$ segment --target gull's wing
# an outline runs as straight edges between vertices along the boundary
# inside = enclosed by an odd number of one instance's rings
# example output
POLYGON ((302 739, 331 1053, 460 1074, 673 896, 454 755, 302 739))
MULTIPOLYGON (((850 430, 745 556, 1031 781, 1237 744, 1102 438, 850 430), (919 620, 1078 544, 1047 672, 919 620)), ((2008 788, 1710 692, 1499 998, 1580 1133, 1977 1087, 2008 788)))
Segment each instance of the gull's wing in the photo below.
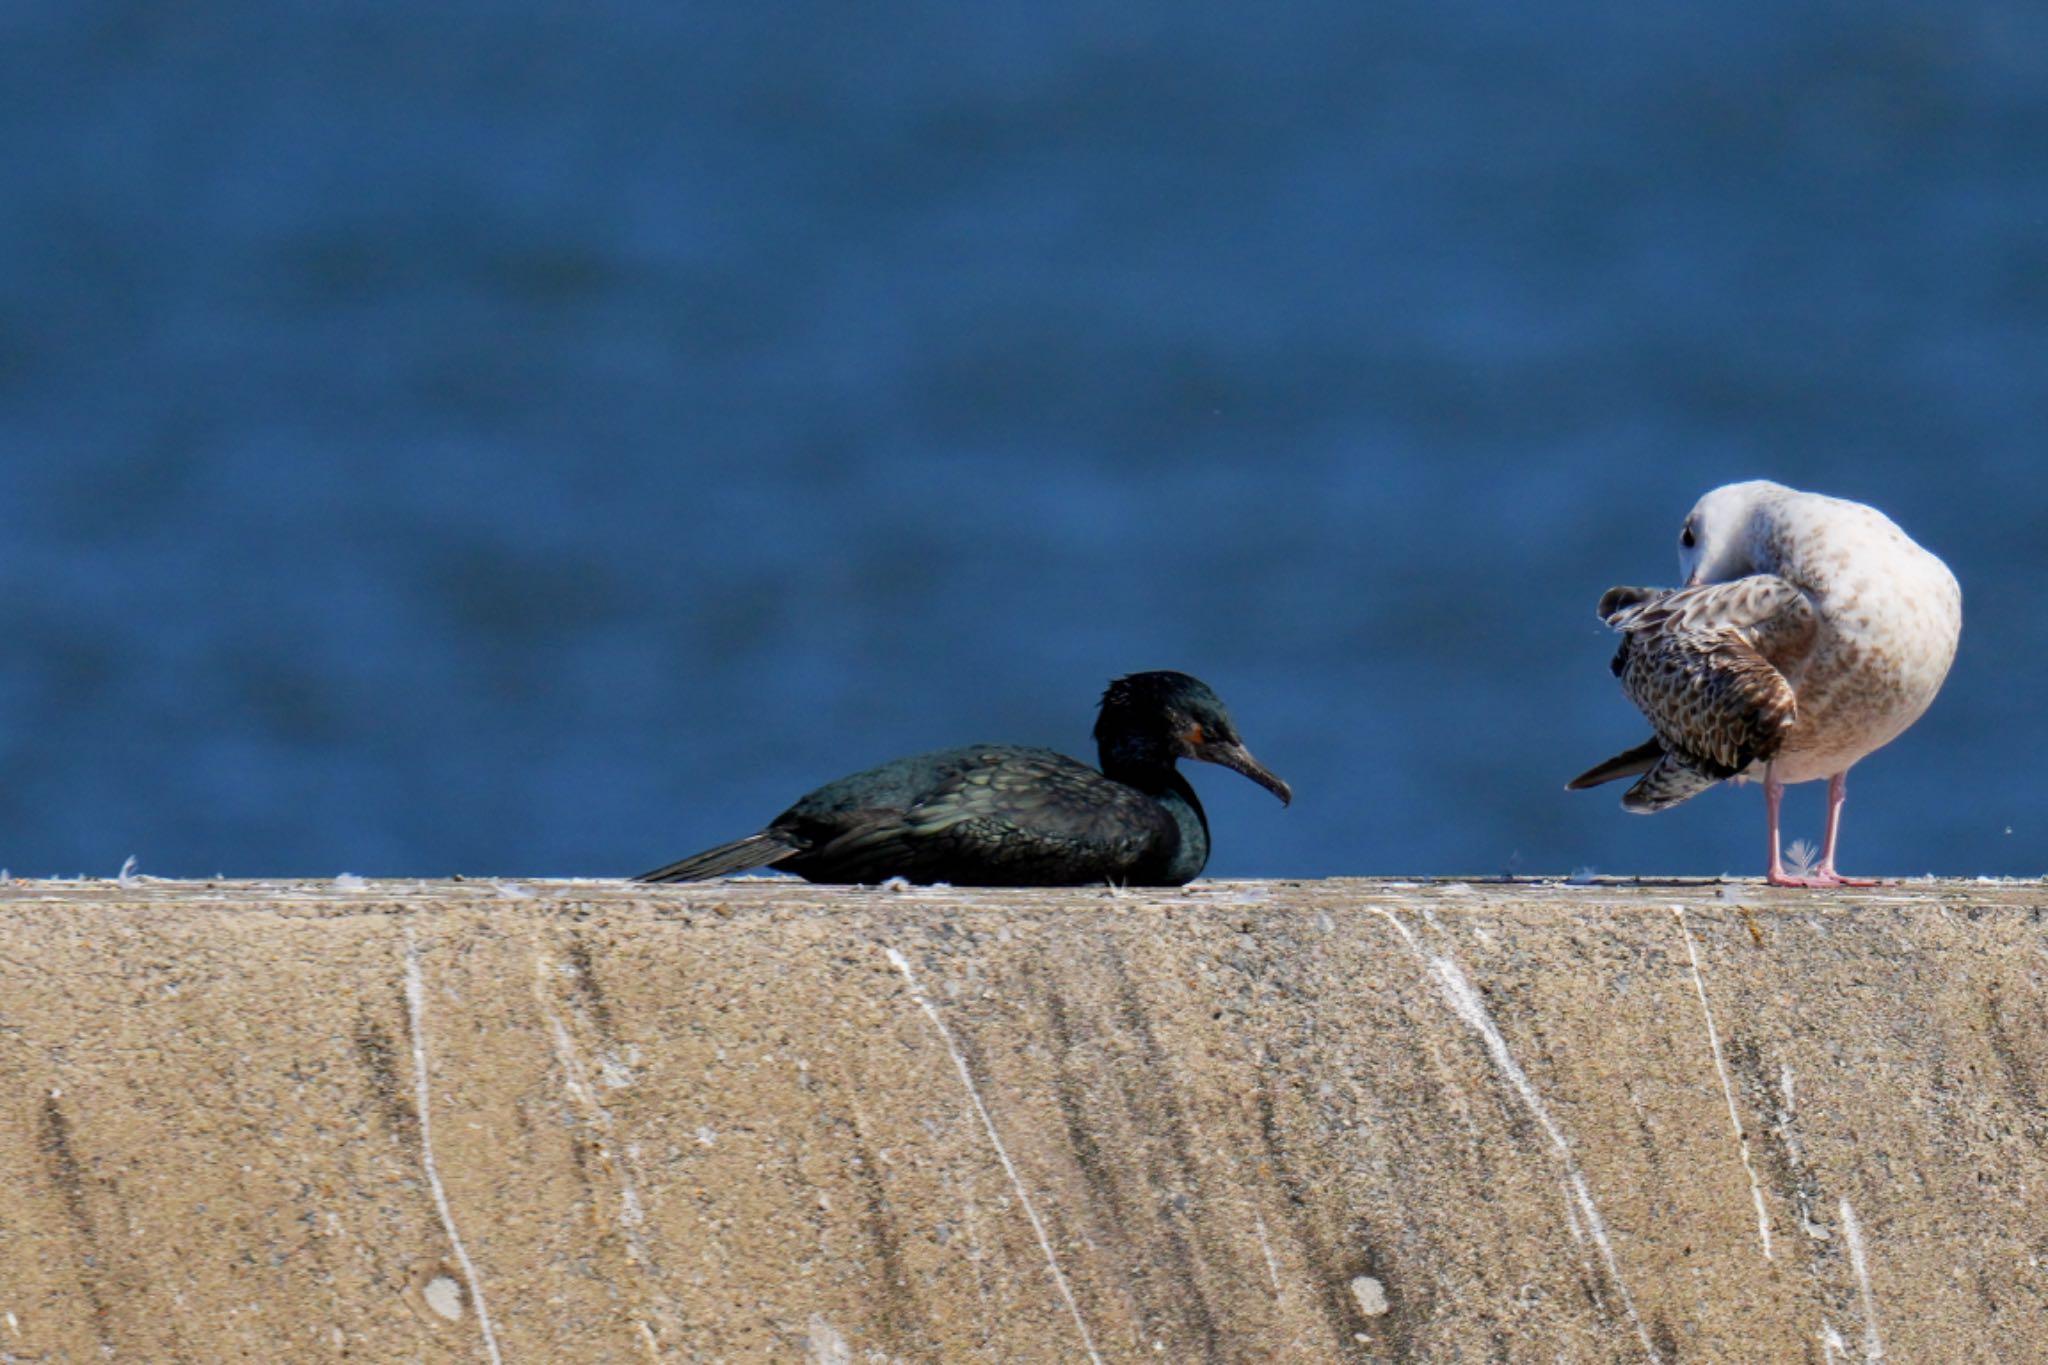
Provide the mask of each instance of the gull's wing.
POLYGON ((1580 788, 1622 776, 1644 774, 1623 799, 1625 808, 1641 811, 1661 810, 1775 755, 1797 717, 1797 699, 1784 673, 1812 646, 1819 622, 1811 603, 1797 586, 1772 574, 1671 591, 1617 588, 1602 597, 1601 615, 1623 638, 1612 665, 1625 693, 1652 724, 1655 749, 1646 744, 1597 766, 1569 785, 1580 788))

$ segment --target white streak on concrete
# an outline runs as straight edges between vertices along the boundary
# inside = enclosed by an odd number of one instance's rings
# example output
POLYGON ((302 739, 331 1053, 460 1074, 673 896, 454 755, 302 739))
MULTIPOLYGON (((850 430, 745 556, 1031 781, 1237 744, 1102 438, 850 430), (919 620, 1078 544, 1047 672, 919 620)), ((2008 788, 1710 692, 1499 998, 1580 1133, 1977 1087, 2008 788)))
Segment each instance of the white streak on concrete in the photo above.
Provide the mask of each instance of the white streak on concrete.
POLYGON ((1845 1340, 1833 1326, 1824 1319, 1820 1342, 1823 1348, 1825 1365, 1834 1365, 1841 1361, 1845 1365, 1850 1359, 1845 1340))
POLYGON ((581 1107, 594 1107, 593 1100, 584 1071, 565 1026, 544 1004, 543 1013, 549 1024, 558 1061, 563 1066, 566 1087, 571 1098, 581 1107))
POLYGON ((1875 1362, 1886 1358, 1878 1325, 1871 1280, 1868 1269, 1866 1247, 1861 1228, 1847 1199, 1843 1197, 1838 1206, 1853 1269, 1857 1277, 1864 1320, 1863 1345, 1865 1362, 1875 1362))
POLYGON ((1795 1079, 1791 1067, 1787 1064, 1781 1064, 1780 1087, 1783 1105, 1780 1115, 1780 1132, 1786 1146, 1788 1154, 1795 1163, 1803 1163, 1803 1152, 1797 1136, 1792 1127, 1796 1114, 1795 1079))
POLYGON ((820 1314, 813 1313, 808 1323, 807 1346, 812 1365, 851 1365, 853 1358, 849 1344, 831 1323, 820 1314))
POLYGON ((466 1287, 475 1307, 489 1361, 494 1365, 503 1364, 478 1273, 459 1235, 445 1188, 437 1171, 431 1135, 431 1101, 424 1018, 425 1012, 424 989, 418 944, 411 926, 405 928, 405 993, 408 1007, 415 1077, 415 1100, 420 1132, 422 1164, 444 1231, 467 1282, 466 1287))
POLYGON ((985 1320, 988 1314, 988 1294, 984 1269, 985 1253, 979 1237, 975 1203, 971 1195, 962 1200, 963 1223, 967 1234, 969 1260, 974 1268, 977 1294, 985 1320))
POLYGON ((605 1166, 613 1173, 619 1188, 618 1226, 632 1251, 635 1262, 643 1268, 651 1266, 651 1257, 638 1229, 646 1217, 632 1169, 636 1148, 618 1143, 612 1114, 601 1102, 590 1071, 568 1027, 550 1003, 551 968, 545 957, 535 956, 535 996, 537 1006, 549 1027, 557 1060, 562 1069, 569 1097, 583 1110, 585 1120, 600 1136, 599 1154, 605 1166))
POLYGON ((1259 1210, 1254 1209, 1255 1226, 1259 1243, 1276 1297, 1283 1291, 1275 1256, 1270 1245, 1267 1229, 1259 1210))
MULTIPOLYGON (((1637 1311, 1630 1291, 1622 1276, 1602 1218, 1569 1145, 1529 1078, 1512 1056, 1505 1039, 1488 1012, 1482 997, 1452 957, 1427 950, 1406 923, 1393 913, 1380 907, 1368 907, 1392 924, 1412 953, 1424 964, 1451 1008, 1484 1042, 1497 1067, 1550 1140, 1565 1170, 1567 1188, 1577 1211, 1576 1219, 1597 1247, 1630 1322, 1649 1361, 1661 1365, 1661 1359, 1637 1311)), ((1432 927, 1442 931, 1425 911, 1432 927)))
POLYGON ((988 1137, 1035 1232, 1051 1274, 1079 1332, 1090 1360, 1096 1365, 1103 1363, 1041 1220, 985 1104, 973 1076, 939 1013, 927 998, 906 958, 894 946, 885 946, 885 954, 905 980, 914 1002, 920 1007, 944 1043, 988 1137))
POLYGON ((984 1264, 986 1257, 979 1237, 975 1203, 970 1190, 962 1198, 962 1218, 968 1242, 968 1258, 974 1272, 975 1286, 985 1334, 994 1316, 991 1311, 984 1264))
POLYGON ((1730 1078, 1719 1041, 1694 941, 1690 934, 1682 906, 1673 906, 1672 911, 1680 929, 1690 964, 1693 982, 1704 1016, 1710 1049, 1720 1082, 1734 1135, 1737 1139, 1741 1163, 1746 1173, 1756 1213, 1764 1260, 1773 1260, 1771 1224, 1760 1182, 1751 1157, 1750 1146, 1740 1119, 1730 1078))
MULTIPOLYGON (((1586 1244, 1585 1232, 1581 1224, 1577 1205, 1567 1189, 1565 1203, 1568 1226, 1576 1244, 1583 1250, 1586 1244)), ((1588 1267, 1590 1278, 1590 1263, 1588 1267)))

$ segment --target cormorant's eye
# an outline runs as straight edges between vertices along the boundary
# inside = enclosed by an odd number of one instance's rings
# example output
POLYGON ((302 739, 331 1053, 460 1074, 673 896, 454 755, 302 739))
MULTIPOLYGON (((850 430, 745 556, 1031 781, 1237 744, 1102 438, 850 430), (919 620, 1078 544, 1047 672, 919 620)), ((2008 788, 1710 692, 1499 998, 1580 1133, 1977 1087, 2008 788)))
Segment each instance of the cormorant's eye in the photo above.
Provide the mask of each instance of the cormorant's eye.
POLYGON ((1688 524, 1683 530, 1681 540, 1681 546, 1689 550, 1696 545, 1696 537, 1693 528, 1688 524))

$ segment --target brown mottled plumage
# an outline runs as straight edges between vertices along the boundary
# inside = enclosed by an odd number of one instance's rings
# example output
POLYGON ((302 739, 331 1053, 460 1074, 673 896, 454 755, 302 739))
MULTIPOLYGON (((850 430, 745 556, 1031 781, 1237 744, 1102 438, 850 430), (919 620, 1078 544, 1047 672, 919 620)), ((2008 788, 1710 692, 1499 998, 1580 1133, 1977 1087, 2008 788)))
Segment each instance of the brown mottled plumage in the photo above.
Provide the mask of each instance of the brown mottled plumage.
MULTIPOLYGON (((1677 590, 1613 589, 1601 599, 1601 615, 1623 638, 1612 665, 1625 694, 1648 717, 1658 738, 1653 751, 1631 750, 1631 761, 1648 760, 1642 777, 1623 798, 1626 809, 1643 812, 1662 810, 1775 755, 1797 714, 1797 700, 1778 664, 1792 664, 1812 642, 1817 618, 1799 589, 1774 575, 1754 575, 1730 582, 1677 590)), ((1601 766, 1573 781, 1574 789, 1631 774, 1601 766)))

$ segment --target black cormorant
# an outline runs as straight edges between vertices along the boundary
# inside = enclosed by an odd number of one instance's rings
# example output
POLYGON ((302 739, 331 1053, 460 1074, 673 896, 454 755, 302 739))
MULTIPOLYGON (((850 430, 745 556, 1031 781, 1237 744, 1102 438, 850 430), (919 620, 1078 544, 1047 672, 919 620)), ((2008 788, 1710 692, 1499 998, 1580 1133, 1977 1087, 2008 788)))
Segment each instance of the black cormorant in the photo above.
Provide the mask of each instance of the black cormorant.
POLYGON ((844 777, 804 796, 759 833, 702 852, 636 878, 644 882, 697 881, 764 867, 783 869, 819 883, 875 883, 897 876, 913 882, 990 886, 1042 886, 1086 884, 1181 885, 1199 875, 1210 853, 1207 820, 1195 792, 1175 766, 1184 757, 1231 767, 1289 802, 1292 790, 1246 751, 1221 700, 1201 681, 1181 672, 1155 670, 1116 679, 1104 693, 1095 729, 1101 772, 1048 749, 1009 745, 979 745, 918 754, 844 777))

